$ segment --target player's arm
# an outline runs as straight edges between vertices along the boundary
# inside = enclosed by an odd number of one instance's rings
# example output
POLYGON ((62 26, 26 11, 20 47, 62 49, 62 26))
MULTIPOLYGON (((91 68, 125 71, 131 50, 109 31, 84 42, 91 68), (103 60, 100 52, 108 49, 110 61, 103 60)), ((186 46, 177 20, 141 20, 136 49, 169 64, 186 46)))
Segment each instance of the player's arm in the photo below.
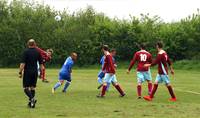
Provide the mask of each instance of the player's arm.
POLYGON ((148 64, 144 64, 144 67, 156 66, 154 65, 158 64, 159 60, 160 60, 160 56, 158 55, 155 60, 150 59, 152 60, 152 63, 148 64))
POLYGON ((171 74, 174 75, 174 71, 171 60, 170 60, 168 56, 167 62, 170 68, 171 74))
POLYGON ((108 64, 107 55, 104 60, 104 63, 102 68, 102 72, 104 72, 107 64, 108 64))
POLYGON ((27 51, 23 52, 20 65, 19 70, 19 78, 22 78, 22 74, 24 69, 27 56, 26 52, 27 51))
POLYGON ((25 65, 25 63, 20 63, 19 72, 19 78, 22 78, 22 73, 24 69, 25 65))
POLYGON ((134 54, 134 57, 133 57, 127 70, 127 74, 129 74, 136 61, 137 56, 138 55, 134 54))
POLYGON ((42 54, 39 54, 38 61, 40 65, 40 70, 43 70, 45 68, 43 64, 43 59, 41 55, 42 54))

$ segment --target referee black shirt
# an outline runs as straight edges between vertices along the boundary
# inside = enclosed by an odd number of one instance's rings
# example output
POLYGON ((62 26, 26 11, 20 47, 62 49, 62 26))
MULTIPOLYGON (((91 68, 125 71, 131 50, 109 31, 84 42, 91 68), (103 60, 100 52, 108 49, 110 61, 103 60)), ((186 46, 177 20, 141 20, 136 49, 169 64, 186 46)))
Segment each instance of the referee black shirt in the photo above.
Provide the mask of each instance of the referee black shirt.
POLYGON ((40 54, 37 50, 36 48, 29 48, 25 50, 23 54, 21 63, 24 63, 25 64, 24 71, 37 71, 37 62, 39 62, 39 64, 42 64, 42 58, 40 54))

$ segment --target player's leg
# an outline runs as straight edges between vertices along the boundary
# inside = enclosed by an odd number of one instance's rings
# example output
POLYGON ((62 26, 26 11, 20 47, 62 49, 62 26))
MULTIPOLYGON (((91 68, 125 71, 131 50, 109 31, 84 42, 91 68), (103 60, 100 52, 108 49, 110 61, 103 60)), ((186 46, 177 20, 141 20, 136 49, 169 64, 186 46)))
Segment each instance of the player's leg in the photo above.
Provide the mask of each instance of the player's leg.
POLYGON ((152 79, 151 72, 149 70, 148 72, 144 72, 144 79, 147 81, 148 85, 148 94, 150 95, 152 91, 152 79))
POLYGON ((120 94, 121 97, 125 96, 125 93, 117 81, 116 76, 117 75, 112 75, 112 79, 111 77, 112 83, 117 90, 120 94))
POLYGON ((31 93, 30 86, 31 85, 30 78, 30 72, 25 71, 23 77, 23 86, 25 95, 28 97, 29 101, 28 106, 31 107, 30 105, 30 101, 33 97, 31 93))
POLYGON ((168 75, 163 75, 163 81, 165 82, 166 86, 167 87, 169 92, 171 96, 170 101, 176 101, 176 97, 174 93, 173 89, 170 83, 168 75))
POLYGON ((144 77, 143 72, 137 72, 137 83, 138 83, 137 87, 137 91, 138 99, 141 99, 142 89, 142 84, 144 81, 144 77))
POLYGON ((35 89, 36 87, 38 74, 37 71, 32 73, 31 72, 30 81, 30 89, 29 87, 31 95, 30 102, 29 103, 31 108, 35 108, 35 105, 37 101, 34 97, 35 97, 35 92, 36 94, 35 89))
POLYGON ((100 85, 96 88, 100 89, 103 85, 103 79, 105 75, 101 70, 98 75, 98 79, 97 80, 100 85))
POLYGON ((60 79, 54 86, 52 90, 52 93, 54 93, 56 89, 60 87, 64 82, 64 80, 60 79))
POLYGON ((162 80, 161 75, 158 74, 155 81, 151 94, 149 96, 145 96, 144 99, 150 101, 152 100, 157 90, 159 82, 160 83, 162 83, 162 80))
POLYGON ((67 89, 71 83, 71 78, 69 77, 66 81, 66 82, 62 91, 62 92, 66 93, 67 89))
POLYGON ((55 90, 59 87, 64 83, 64 81, 63 77, 61 73, 59 73, 59 80, 54 86, 52 89, 52 93, 55 93, 55 90))
POLYGON ((48 83, 49 82, 46 78, 46 68, 44 63, 43 66, 44 64, 44 68, 40 71, 42 72, 41 75, 42 82, 48 83))
POLYGON ((96 96, 99 97, 104 97, 106 92, 107 87, 107 83, 110 83, 111 81, 111 74, 107 73, 106 72, 104 79, 101 93, 99 93, 101 94, 96 96))

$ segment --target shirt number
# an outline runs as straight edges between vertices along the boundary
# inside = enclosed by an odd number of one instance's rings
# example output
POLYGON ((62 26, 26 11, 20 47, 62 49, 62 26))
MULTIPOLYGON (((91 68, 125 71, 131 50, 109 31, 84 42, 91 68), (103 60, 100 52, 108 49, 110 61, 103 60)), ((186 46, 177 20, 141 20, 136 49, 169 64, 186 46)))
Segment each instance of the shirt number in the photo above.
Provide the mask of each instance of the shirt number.
POLYGON ((147 55, 145 54, 140 54, 140 61, 145 62, 147 59, 147 55))

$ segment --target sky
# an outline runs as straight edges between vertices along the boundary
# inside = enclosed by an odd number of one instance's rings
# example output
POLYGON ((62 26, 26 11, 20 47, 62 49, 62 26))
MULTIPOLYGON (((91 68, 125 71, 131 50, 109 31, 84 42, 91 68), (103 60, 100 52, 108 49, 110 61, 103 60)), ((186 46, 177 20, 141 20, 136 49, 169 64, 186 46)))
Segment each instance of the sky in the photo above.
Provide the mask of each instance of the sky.
POLYGON ((197 8, 200 8, 200 0, 36 0, 41 2, 42 3, 47 4, 53 7, 57 10, 62 10, 66 8, 71 12, 77 11, 77 10, 81 9, 86 8, 87 5, 91 5, 98 12, 102 12, 106 15, 112 18, 116 17, 120 19, 130 19, 130 15, 134 16, 139 17, 141 13, 145 14, 149 13, 151 17, 152 16, 157 15, 161 17, 165 22, 179 21, 182 18, 184 18, 193 13, 197 13, 197 8))

